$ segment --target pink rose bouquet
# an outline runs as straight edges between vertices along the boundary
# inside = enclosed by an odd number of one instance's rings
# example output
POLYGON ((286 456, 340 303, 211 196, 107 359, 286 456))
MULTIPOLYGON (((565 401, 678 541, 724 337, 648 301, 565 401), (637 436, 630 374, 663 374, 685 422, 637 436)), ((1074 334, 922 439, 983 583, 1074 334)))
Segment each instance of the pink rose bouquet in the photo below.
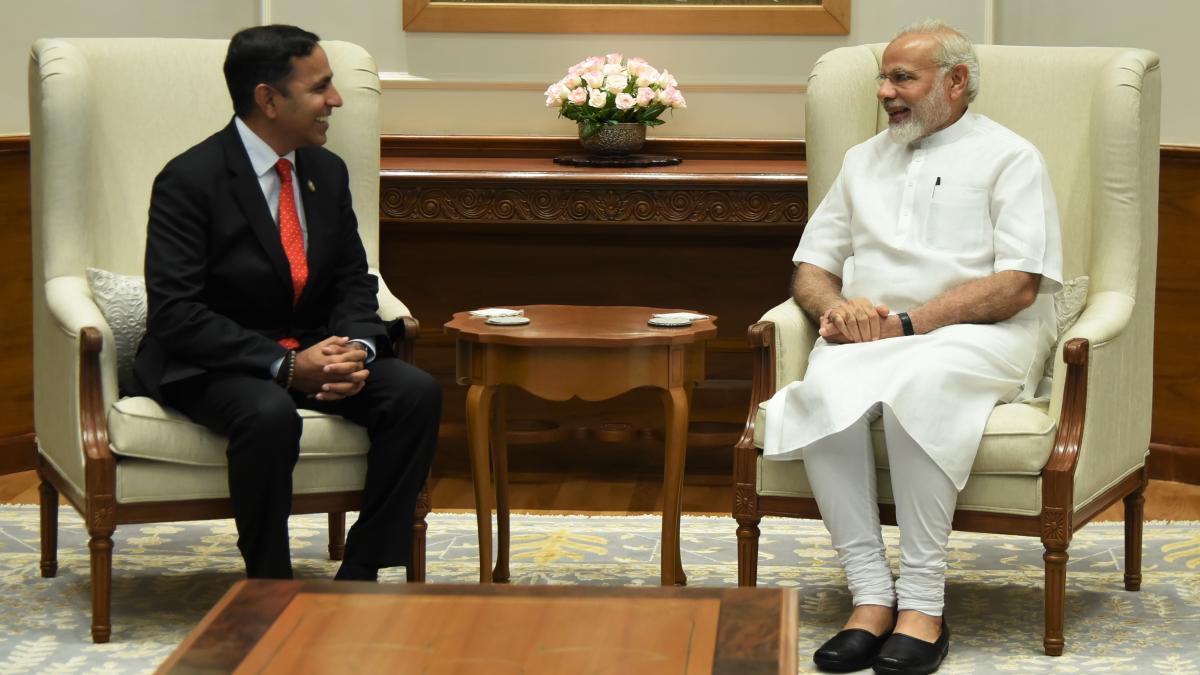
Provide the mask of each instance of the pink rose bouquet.
POLYGON ((659 71, 640 58, 634 57, 626 59, 618 52, 603 57, 592 56, 570 67, 563 78, 549 86, 545 93, 547 108, 558 108, 560 116, 579 122, 581 126, 581 137, 590 138, 605 124, 640 123, 650 126, 657 126, 665 123, 660 117, 664 111, 686 107, 686 102, 675 78, 666 70, 659 71))

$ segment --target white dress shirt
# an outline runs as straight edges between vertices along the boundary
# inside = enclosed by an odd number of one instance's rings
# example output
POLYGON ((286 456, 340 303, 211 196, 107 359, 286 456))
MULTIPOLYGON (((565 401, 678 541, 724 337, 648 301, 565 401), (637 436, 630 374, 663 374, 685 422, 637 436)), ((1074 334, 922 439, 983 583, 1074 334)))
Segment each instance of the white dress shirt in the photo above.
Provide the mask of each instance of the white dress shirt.
MULTIPOLYGON (((295 170, 295 150, 280 156, 262 139, 249 128, 239 117, 234 117, 234 123, 243 145, 247 153, 253 170, 258 178, 259 184, 274 221, 278 227, 281 179, 275 167, 279 159, 287 159, 293 166, 293 178, 292 185, 294 201, 302 232, 304 248, 307 254, 308 232, 299 177, 295 170)), ((375 357, 374 338, 356 338, 351 341, 361 343, 367 348, 368 356, 365 362, 370 363, 375 357)), ((282 358, 273 363, 271 367, 272 378, 276 376, 282 363, 282 358)))
POLYGON ((847 152, 841 172, 806 226, 793 262, 808 262, 843 278, 843 297, 865 297, 896 312, 907 311, 956 286, 1008 269, 1042 275, 1038 296, 1032 305, 999 324, 954 324, 926 334, 848 345, 832 345, 818 338, 804 379, 780 390, 769 403, 764 455, 776 459, 799 458, 808 443, 846 428, 878 402, 890 406, 907 431, 961 489, 970 470, 988 415, 995 403, 1033 395, 1043 365, 1057 338, 1052 295, 1062 282, 1061 237, 1056 205, 1044 159, 1033 145, 997 123, 969 111, 954 124, 909 147, 893 142, 884 131, 847 152))

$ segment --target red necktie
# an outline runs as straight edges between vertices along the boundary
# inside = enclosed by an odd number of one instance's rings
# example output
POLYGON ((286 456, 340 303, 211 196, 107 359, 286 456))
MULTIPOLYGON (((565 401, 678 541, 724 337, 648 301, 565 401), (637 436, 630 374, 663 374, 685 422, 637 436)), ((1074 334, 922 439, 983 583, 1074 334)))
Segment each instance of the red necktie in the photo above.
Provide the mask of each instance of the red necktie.
MULTIPOLYGON (((301 226, 296 207, 294 195, 291 163, 286 158, 280 158, 276 164, 276 169, 281 179, 279 209, 279 221, 281 241, 289 263, 293 285, 293 305, 297 302, 307 281, 308 268, 301 226)), ((297 349, 299 344, 295 338, 287 337, 278 341, 284 348, 297 349)))

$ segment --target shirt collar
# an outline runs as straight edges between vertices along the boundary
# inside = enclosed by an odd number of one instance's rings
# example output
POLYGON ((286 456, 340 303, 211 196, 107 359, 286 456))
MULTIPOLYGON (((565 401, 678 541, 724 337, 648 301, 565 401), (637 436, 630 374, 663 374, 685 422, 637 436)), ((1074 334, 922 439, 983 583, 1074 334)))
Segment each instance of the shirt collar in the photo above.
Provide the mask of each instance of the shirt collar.
MULTIPOLYGON (((268 172, 273 170, 280 157, 271 147, 245 124, 241 118, 235 116, 234 123, 243 145, 247 152, 252 168, 257 176, 262 177, 268 172)), ((295 166, 295 152, 294 150, 281 157, 287 159, 295 166)))
POLYGON ((968 109, 959 119, 949 126, 934 133, 917 143, 915 147, 926 149, 950 144, 960 139, 973 129, 977 121, 977 116, 968 109))

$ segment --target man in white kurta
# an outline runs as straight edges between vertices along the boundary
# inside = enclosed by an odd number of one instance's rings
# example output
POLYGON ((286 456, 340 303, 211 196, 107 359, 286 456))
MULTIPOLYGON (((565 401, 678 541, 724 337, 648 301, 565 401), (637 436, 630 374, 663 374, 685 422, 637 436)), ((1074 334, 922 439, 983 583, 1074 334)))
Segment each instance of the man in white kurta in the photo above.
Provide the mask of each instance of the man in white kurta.
POLYGON ((885 50, 878 97, 889 115, 889 129, 846 152, 841 172, 806 227, 795 256, 794 298, 821 327, 804 379, 782 389, 768 402, 764 457, 769 460, 804 459, 813 491, 846 573, 856 609, 845 629, 813 657, 819 666, 832 671, 874 666, 878 672, 933 672, 948 648, 949 632, 941 620, 946 548, 957 493, 965 484, 993 405, 1031 395, 1056 338, 1052 293, 1061 285, 1061 248, 1056 206, 1043 157, 1033 145, 995 122, 966 108, 978 88, 978 67, 968 41, 945 24, 925 23, 901 33, 885 50), (876 507, 875 470, 868 424, 882 415, 901 536, 901 571, 895 584, 887 565, 876 507))

